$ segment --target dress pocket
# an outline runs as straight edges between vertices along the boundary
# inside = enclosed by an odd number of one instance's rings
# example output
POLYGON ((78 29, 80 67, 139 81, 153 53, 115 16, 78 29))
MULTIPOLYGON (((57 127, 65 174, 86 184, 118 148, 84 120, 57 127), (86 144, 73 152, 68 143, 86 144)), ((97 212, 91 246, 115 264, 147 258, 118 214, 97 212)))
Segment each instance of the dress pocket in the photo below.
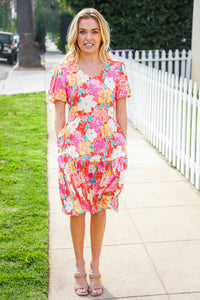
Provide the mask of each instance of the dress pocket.
POLYGON ((127 138, 125 134, 119 124, 116 122, 117 126, 117 132, 121 134, 124 138, 127 143, 127 138))

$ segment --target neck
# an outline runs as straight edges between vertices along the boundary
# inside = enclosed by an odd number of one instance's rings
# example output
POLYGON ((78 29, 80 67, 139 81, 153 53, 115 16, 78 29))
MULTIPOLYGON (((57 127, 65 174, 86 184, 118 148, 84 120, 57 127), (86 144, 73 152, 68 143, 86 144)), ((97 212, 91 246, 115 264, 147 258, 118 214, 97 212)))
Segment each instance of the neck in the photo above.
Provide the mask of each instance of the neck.
POLYGON ((79 63, 83 63, 89 65, 94 64, 101 63, 101 61, 98 54, 90 54, 92 55, 83 54, 81 53, 78 61, 79 63))

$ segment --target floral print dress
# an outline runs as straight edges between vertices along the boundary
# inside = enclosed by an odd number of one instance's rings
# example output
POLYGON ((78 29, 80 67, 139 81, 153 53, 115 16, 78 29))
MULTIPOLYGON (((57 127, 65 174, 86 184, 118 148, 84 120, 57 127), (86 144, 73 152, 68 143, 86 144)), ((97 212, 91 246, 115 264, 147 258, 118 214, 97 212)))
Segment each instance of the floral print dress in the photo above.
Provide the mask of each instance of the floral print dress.
POLYGON ((47 100, 54 103, 58 100, 63 101, 68 105, 69 112, 68 121, 64 127, 59 133, 57 140, 58 148, 59 182, 59 186, 60 196, 64 213, 75 216, 79 215, 86 212, 95 213, 104 209, 111 208, 118 212, 118 198, 123 186, 123 180, 125 169, 127 168, 126 137, 114 117, 115 102, 121 98, 130 96, 130 87, 128 82, 124 64, 122 62, 108 59, 98 76, 89 76, 82 71, 77 64, 64 58, 60 61, 56 65, 53 73, 47 98, 47 100))

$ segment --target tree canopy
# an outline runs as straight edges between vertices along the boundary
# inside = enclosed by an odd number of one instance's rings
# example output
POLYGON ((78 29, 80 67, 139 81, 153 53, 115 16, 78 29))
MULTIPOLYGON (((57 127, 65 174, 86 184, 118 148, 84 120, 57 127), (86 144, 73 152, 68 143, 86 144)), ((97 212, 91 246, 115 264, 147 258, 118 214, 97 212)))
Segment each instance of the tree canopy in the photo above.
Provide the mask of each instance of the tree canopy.
POLYGON ((75 14, 82 9, 88 7, 93 7, 101 12, 110 25, 111 29, 111 49, 162 49, 166 50, 171 49, 185 49, 187 50, 191 48, 192 18, 193 0, 141 0, 114 0, 116 1, 108 0, 59 0, 60 5, 70 7, 73 14, 75 14))

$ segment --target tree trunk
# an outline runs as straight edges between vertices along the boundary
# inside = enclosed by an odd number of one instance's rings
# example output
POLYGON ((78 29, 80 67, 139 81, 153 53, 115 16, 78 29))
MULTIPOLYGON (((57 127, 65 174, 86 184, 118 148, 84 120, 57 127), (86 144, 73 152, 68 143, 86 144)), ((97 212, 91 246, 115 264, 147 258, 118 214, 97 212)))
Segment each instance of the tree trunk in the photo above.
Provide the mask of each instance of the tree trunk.
POLYGON ((39 49, 39 45, 34 39, 33 17, 32 0, 17 0, 17 6, 18 26, 20 39, 19 48, 19 66, 31 68, 34 67, 41 67, 39 49))

